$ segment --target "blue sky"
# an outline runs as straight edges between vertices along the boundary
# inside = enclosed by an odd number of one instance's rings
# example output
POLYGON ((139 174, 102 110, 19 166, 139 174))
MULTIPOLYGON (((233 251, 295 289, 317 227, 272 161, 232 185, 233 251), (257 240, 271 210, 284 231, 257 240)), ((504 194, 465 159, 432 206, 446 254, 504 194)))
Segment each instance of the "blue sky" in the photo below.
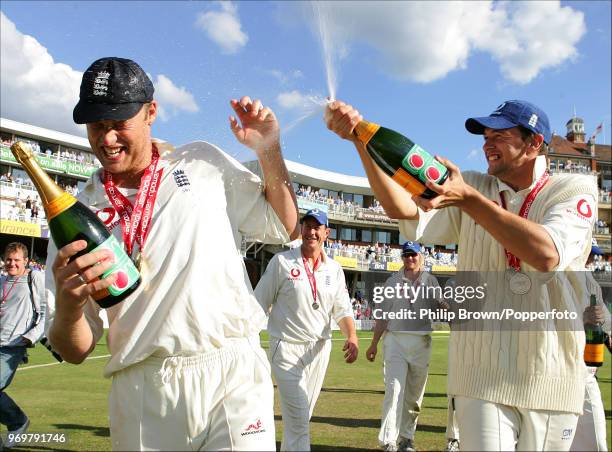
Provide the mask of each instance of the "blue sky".
POLYGON ((565 123, 575 112, 584 119, 587 135, 603 120, 605 133, 599 135, 596 142, 610 144, 611 120, 611 1, 553 2, 331 2, 281 2, 29 2, 3 1, 1 8, 1 116, 84 136, 84 129, 72 123, 71 111, 77 99, 81 74, 97 57, 116 56, 134 59, 152 76, 163 112, 153 129, 155 136, 179 144, 199 139, 213 142, 242 161, 253 157, 249 150, 236 143, 228 127, 229 100, 245 94, 260 98, 276 112, 282 127, 285 158, 323 169, 354 175, 364 175, 353 147, 328 131, 322 120, 322 109, 308 99, 309 95, 321 99, 329 94, 326 67, 334 68, 336 97, 355 105, 366 118, 401 132, 431 152, 446 156, 465 169, 485 169, 480 149, 482 138, 468 134, 463 127, 466 117, 486 115, 504 100, 518 98, 534 102, 548 112, 553 130, 565 136, 565 123), (326 33, 331 64, 325 65, 320 29, 326 33))

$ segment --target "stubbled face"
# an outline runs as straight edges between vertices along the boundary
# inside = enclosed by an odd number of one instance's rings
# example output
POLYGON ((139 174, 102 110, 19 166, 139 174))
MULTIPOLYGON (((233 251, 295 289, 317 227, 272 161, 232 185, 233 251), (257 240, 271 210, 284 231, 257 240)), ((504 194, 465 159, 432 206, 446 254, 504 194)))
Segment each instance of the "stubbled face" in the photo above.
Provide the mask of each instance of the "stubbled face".
POLYGON ((16 276, 20 276, 24 274, 26 270, 26 259, 24 256, 22 251, 18 250, 13 252, 8 253, 5 257, 5 263, 4 267, 9 276, 15 277, 16 276))
POLYGON ((326 241, 329 235, 330 231, 326 226, 318 223, 319 222, 310 216, 303 221, 301 233, 302 235, 302 246, 304 250, 315 251, 321 250, 325 241, 326 241))
POLYGON ((151 154, 151 125, 154 121, 156 116, 156 104, 154 100, 149 104, 145 104, 141 110, 132 118, 120 121, 108 120, 87 123, 88 138, 92 149, 104 168, 119 179, 136 175, 145 169, 150 162, 151 154))
MULTIPOLYGON (((535 158, 536 154, 528 152, 532 146, 532 144, 524 140, 518 128, 514 128, 497 130, 486 128, 484 132, 484 143, 483 148, 488 165, 488 174, 495 176, 506 182, 511 182, 518 175, 523 176, 525 171, 524 165, 535 158)), ((527 174, 531 178, 532 174, 527 174)))
POLYGON ((418 271, 420 267, 420 255, 417 253, 408 253, 402 255, 402 260, 404 265, 404 269, 408 271, 418 271))

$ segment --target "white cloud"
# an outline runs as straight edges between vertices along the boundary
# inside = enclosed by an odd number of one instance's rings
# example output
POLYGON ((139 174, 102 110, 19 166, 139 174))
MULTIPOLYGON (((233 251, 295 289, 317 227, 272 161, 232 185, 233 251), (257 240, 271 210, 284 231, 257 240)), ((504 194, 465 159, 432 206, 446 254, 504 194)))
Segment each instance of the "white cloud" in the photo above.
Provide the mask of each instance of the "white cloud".
POLYGON ((349 44, 364 43, 375 50, 377 60, 373 62, 392 77, 425 83, 444 78, 449 72, 467 68, 470 56, 476 51, 485 51, 499 64, 502 75, 511 82, 526 83, 532 80, 543 70, 561 65, 577 56, 576 46, 586 30, 584 14, 567 6, 562 7, 559 1, 494 2, 488 1, 464 2, 427 2, 421 1, 393 2, 318 2, 321 21, 316 17, 313 31, 318 35, 324 35, 324 42, 330 41, 338 57, 345 55, 349 44), (332 24, 324 34, 319 31, 319 23, 332 24))
POLYGON ((237 12, 237 8, 235 4, 229 1, 221 1, 216 3, 222 10, 208 11, 199 14, 196 20, 196 26, 204 31, 211 40, 221 47, 222 53, 233 54, 237 52, 247 44, 248 36, 242 30, 241 24, 237 12))
POLYGON ((315 110, 321 108, 326 104, 326 100, 321 95, 305 94, 296 90, 281 92, 277 97, 278 104, 284 109, 306 111, 315 110))
POLYGON ((277 79, 281 84, 288 84, 294 80, 303 78, 303 73, 299 70, 293 70, 286 73, 275 69, 264 71, 270 75, 277 79))
POLYGON ((32 37, 21 33, 2 11, 0 14, 0 110, 3 117, 64 132, 83 136, 85 132, 84 126, 73 124, 72 111, 77 101, 82 73, 74 70, 70 66, 55 62, 45 47, 32 37))
POLYGON ((163 121, 167 121, 170 117, 175 115, 182 111, 194 113, 200 110, 192 94, 187 91, 184 87, 177 87, 169 78, 162 74, 159 74, 154 82, 155 92, 155 97, 158 102, 158 110, 159 118, 163 121))
POLYGON ((470 160, 476 160, 474 159, 482 160, 483 153, 482 149, 473 148, 475 149, 471 149, 467 155, 467 159, 470 160))
MULTIPOLYGON (((73 124, 72 111, 78 100, 82 72, 77 71, 65 64, 55 62, 47 49, 31 36, 21 33, 4 13, 0 12, 1 45, 0 54, 0 110, 2 117, 59 131, 82 136, 86 134, 84 125, 73 124)), ((160 119, 165 120, 181 112, 197 113, 198 107, 193 96, 183 87, 177 87, 166 75, 160 74, 154 84, 156 89, 155 96, 160 105, 160 119)))

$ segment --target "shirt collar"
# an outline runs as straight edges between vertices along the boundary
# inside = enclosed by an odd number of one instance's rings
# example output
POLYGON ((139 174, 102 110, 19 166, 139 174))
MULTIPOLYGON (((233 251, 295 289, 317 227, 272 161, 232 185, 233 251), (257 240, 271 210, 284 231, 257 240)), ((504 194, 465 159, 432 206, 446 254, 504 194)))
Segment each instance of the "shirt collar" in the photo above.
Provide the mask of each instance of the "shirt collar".
MULTIPOLYGON (((322 247, 320 256, 321 258, 321 264, 327 263, 326 262, 328 257, 325 252, 325 248, 323 247, 322 247)), ((304 256, 303 256, 301 251, 301 247, 297 247, 292 250, 298 251, 297 252, 297 257, 295 257, 301 261, 304 256)))
POLYGON ((521 194, 529 193, 534 186, 537 181, 547 169, 546 155, 540 155, 536 157, 533 169, 532 180, 530 186, 524 189, 517 192, 511 187, 504 182, 497 178, 499 192, 508 191, 512 193, 521 194))

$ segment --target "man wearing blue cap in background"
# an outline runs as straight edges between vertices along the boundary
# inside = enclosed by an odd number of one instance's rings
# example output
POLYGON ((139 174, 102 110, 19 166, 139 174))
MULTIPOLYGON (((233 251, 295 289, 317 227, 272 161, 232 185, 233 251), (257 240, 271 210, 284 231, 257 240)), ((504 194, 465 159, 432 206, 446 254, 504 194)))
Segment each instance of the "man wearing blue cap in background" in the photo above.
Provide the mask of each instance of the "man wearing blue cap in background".
POLYGON ((419 243, 408 241, 403 244, 402 251, 403 267, 388 278, 384 285, 385 292, 389 289, 395 295, 378 302, 378 312, 374 316, 376 320, 372 342, 366 353, 366 358, 373 363, 378 352, 377 345, 383 334, 385 397, 384 395, 381 427, 378 439, 385 451, 415 452, 414 438, 428 375, 428 370, 432 349, 432 328, 430 319, 421 314, 421 309, 435 310, 437 306, 432 299, 427 297, 427 288, 439 288, 437 278, 423 270, 424 260, 419 243), (409 318, 397 317, 409 311, 414 315, 409 318), (383 318, 385 313, 394 313, 392 318, 383 318))
POLYGON ((356 335, 351 305, 342 268, 338 263, 324 254, 323 245, 329 234, 327 214, 320 209, 312 209, 305 214, 301 221, 302 246, 298 248, 276 254, 269 263, 255 290, 255 294, 264 311, 269 314, 268 331, 270 338, 270 357, 272 372, 278 386, 283 423, 282 451, 310 451, 309 421, 321 389, 329 360, 331 348, 331 329, 332 319, 336 322, 347 339, 343 348, 347 364, 354 362, 358 354, 358 340, 356 335))
MULTIPOLYGON (((469 132, 485 136, 483 148, 488 165, 488 174, 473 172, 461 173, 458 167, 445 158, 436 158, 449 169, 449 178, 443 185, 427 182, 426 186, 440 195, 430 200, 410 195, 382 171, 359 145, 352 131, 362 118, 358 111, 340 101, 329 103, 326 112, 327 127, 342 137, 355 143, 374 193, 390 217, 400 219, 400 230, 406 238, 439 245, 455 243, 459 246, 458 271, 477 271, 483 274, 502 275, 488 293, 522 301, 529 310, 576 312, 575 294, 582 290, 574 279, 562 290, 557 276, 561 271, 582 269, 590 250, 591 232, 597 207, 597 188, 594 178, 578 175, 548 175, 545 155, 552 136, 547 116, 542 110, 529 102, 514 100, 502 103, 490 116, 467 119, 465 126, 469 132)), ((583 402, 585 365, 581 363, 585 340, 584 331, 569 330, 508 331, 452 331, 449 346, 448 393, 454 396, 462 450, 569 450, 583 402)))

